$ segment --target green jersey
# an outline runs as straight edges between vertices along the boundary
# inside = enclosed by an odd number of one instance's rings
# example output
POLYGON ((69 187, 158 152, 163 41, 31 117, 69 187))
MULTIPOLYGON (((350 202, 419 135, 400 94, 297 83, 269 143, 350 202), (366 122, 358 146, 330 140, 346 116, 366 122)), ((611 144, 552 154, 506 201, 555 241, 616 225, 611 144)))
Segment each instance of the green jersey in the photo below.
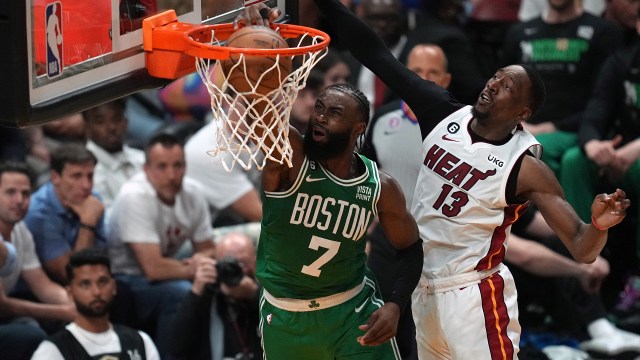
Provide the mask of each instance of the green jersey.
POLYGON ((282 192, 262 192, 263 214, 257 260, 257 276, 262 286, 272 295, 279 298, 310 299, 332 295, 353 288, 362 283, 366 269, 365 241, 367 229, 377 214, 376 206, 380 195, 380 181, 376 164, 365 157, 359 155, 367 170, 359 177, 347 180, 338 178, 322 167, 318 162, 305 159, 295 183, 289 190, 282 192))

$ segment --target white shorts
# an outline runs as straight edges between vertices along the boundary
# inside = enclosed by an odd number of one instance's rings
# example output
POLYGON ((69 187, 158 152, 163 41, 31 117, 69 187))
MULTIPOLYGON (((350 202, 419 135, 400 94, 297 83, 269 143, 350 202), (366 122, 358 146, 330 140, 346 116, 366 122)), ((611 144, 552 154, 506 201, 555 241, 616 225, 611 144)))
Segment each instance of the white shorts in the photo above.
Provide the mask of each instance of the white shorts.
POLYGON ((490 272, 465 274, 445 279, 438 279, 435 284, 432 280, 421 279, 420 284, 412 294, 412 311, 415 324, 419 359, 423 360, 434 359, 476 359, 481 360, 501 359, 508 360, 517 359, 521 329, 518 319, 517 292, 512 275, 505 265, 501 264, 490 272))

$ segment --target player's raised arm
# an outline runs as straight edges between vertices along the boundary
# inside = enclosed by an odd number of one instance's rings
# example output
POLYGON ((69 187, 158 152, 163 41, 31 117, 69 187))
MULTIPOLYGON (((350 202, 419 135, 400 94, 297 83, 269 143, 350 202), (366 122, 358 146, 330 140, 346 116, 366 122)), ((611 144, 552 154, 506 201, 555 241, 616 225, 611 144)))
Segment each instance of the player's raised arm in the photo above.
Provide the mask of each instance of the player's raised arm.
POLYGON ((339 1, 335 0, 314 0, 337 35, 340 41, 345 44, 348 49, 356 59, 382 79, 389 88, 406 102, 413 109, 420 108, 420 102, 438 102, 448 95, 444 90, 430 82, 426 82, 396 59, 386 46, 381 38, 367 25, 339 1), (433 88, 433 95, 425 99, 424 87, 433 88))
MULTIPOLYGON (((340 41, 344 43, 357 60, 383 80, 385 84, 408 104, 421 120, 428 121, 428 119, 450 114, 460 107, 455 105, 456 101, 449 92, 430 81, 423 80, 395 58, 378 35, 340 2, 335 0, 314 0, 338 35, 340 41)), ((253 23, 260 22, 259 16, 266 15, 271 22, 278 14, 272 9, 263 11, 268 7, 260 2, 247 8, 240 16, 241 20, 247 23, 253 23)))
POLYGON ((565 199, 561 188, 557 180, 549 168, 539 160, 526 156, 523 161, 521 170, 518 179, 518 195, 534 202, 549 225, 557 234, 575 259, 580 262, 587 263, 593 262, 600 253, 607 240, 607 229, 621 222, 626 214, 626 210, 630 203, 623 191, 619 189, 610 194, 599 194, 594 200, 592 207, 592 221, 589 225, 582 222, 572 207, 565 199))

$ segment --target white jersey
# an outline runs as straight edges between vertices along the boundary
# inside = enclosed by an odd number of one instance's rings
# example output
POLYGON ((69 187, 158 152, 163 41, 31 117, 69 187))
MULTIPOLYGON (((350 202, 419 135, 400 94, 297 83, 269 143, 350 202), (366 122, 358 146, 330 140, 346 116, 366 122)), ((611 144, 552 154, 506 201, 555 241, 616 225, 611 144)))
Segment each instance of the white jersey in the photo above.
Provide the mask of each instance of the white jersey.
POLYGON ((505 241, 510 231, 510 225, 525 211, 528 204, 510 206, 506 199, 506 187, 510 174, 519 157, 529 149, 536 157, 540 155, 542 149, 531 133, 521 130, 516 131, 506 143, 498 145, 485 142, 472 142, 469 126, 471 118, 471 106, 465 106, 440 122, 423 142, 423 161, 416 186, 412 209, 412 213, 418 224, 421 237, 424 241, 424 253, 423 276, 430 279, 446 277, 476 270, 485 270, 494 268, 502 262, 506 250, 505 241))

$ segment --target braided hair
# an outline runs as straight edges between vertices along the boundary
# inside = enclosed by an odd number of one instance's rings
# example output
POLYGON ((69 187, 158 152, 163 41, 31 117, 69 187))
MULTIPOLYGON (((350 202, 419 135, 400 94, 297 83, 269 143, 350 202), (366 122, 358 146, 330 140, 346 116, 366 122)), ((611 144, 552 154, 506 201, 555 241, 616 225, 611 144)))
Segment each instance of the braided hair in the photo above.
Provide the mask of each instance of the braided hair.
POLYGON ((363 144, 367 126, 369 122, 370 116, 370 104, 368 100, 361 90, 354 85, 350 83, 341 83, 339 84, 334 84, 329 86, 324 90, 336 90, 348 95, 352 97, 356 101, 361 119, 359 119, 365 123, 365 130, 359 137, 357 144, 357 148, 360 150, 363 144))

